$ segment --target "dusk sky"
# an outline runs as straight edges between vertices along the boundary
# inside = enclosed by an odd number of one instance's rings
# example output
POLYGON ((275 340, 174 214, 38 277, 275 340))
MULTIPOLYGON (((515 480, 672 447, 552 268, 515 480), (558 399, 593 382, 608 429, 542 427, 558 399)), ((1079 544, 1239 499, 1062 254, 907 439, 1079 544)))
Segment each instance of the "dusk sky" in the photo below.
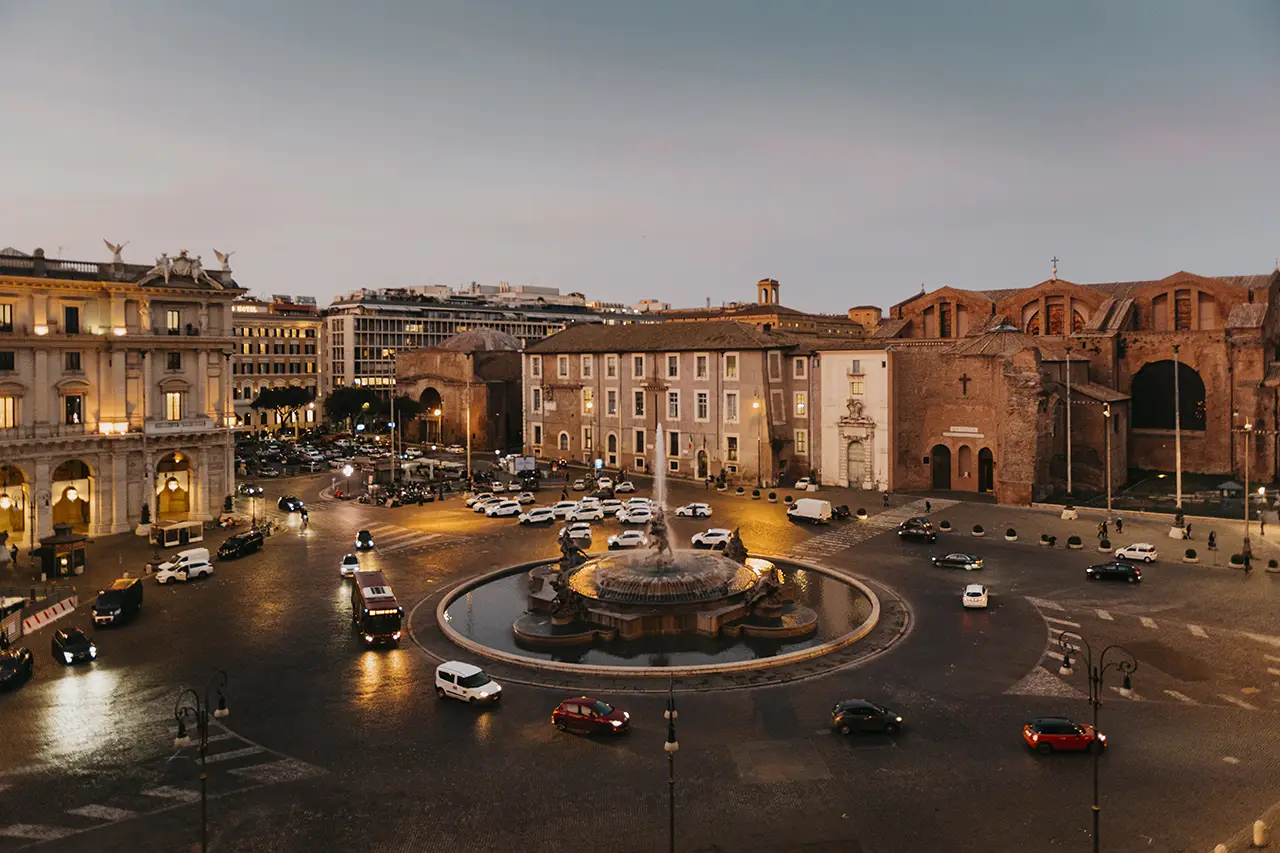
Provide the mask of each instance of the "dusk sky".
POLYGON ((550 285, 612 302, 656 298, 681 306, 753 298, 757 278, 777 277, 785 305, 834 313, 863 302, 888 306, 925 286, 1017 287, 1047 279, 1056 254, 1061 277, 1081 282, 1162 277, 1180 269, 1211 275, 1269 272, 1280 249, 1280 9, 1277 0, 1076 0, 894 0, 890 2, 401 2, 0 0, 6 78, 0 88, 0 245, 88 260, 109 260, 102 238, 126 242, 125 261, 143 263, 187 247, 214 267, 213 248, 232 251, 236 279, 256 293, 334 294, 354 288, 471 282, 550 285))

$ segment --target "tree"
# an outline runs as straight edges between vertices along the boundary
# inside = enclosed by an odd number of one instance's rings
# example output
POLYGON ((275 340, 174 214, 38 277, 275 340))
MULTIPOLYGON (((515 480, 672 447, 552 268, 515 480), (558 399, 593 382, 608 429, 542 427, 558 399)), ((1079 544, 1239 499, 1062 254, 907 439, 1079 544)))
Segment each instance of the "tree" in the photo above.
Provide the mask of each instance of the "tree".
POLYGON ((365 387, 343 386, 335 389, 327 395, 324 401, 324 408, 326 419, 333 423, 348 421, 372 412, 376 413, 385 406, 376 393, 365 387))
POLYGON ((409 421, 421 415, 424 407, 417 399, 409 396, 402 395, 394 397, 394 409, 397 421, 402 422, 409 421))
POLYGON ((315 395, 312 389, 296 386, 263 388, 256 399, 252 401, 251 407, 258 411, 264 409, 276 412, 278 424, 284 424, 295 413, 313 401, 315 395))

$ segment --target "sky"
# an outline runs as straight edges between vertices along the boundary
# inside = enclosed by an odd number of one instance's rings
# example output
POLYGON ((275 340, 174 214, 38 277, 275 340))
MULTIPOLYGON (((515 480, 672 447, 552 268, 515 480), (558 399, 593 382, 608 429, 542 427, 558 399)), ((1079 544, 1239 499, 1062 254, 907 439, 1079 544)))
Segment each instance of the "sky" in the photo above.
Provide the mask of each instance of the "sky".
POLYGON ((999 288, 1028 286, 1048 278, 1056 256, 1060 277, 1079 282, 1158 278, 1182 269, 1208 275, 1270 272, 1280 254, 1280 3, 1275 0, 999 0, 578 2, 251 0, 0 0, 0 245, 81 260, 109 260, 102 238, 125 242, 124 260, 141 264, 185 247, 214 267, 213 248, 230 251, 237 281, 255 293, 311 294, 321 301, 360 287, 509 282, 557 287, 607 301, 665 300, 680 308, 754 298, 757 279, 777 278, 784 305, 836 313, 858 304, 890 305, 925 287, 999 288))

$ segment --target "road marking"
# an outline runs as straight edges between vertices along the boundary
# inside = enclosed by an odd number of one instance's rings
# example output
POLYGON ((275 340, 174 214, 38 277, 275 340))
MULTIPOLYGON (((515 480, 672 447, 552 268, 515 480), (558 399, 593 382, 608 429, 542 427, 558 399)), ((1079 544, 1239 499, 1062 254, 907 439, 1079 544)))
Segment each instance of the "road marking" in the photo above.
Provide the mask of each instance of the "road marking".
POLYGON ((1174 690, 1166 689, 1163 692, 1184 703, 1191 704, 1197 704, 1194 700, 1182 693, 1174 690))
POLYGON ((238 735, 228 731, 225 731, 221 733, 211 736, 207 739, 210 743, 229 739, 238 738, 238 735))
POLYGON ((1240 764, 1240 759, 1236 758, 1232 756, 1224 756, 1222 760, 1226 763, 1234 765, 1240 764))
POLYGON ((1280 668, 1268 667, 1267 672, 1272 675, 1280 676, 1280 668))
POLYGON ((1047 616, 1043 617, 1046 621, 1076 628, 1081 627, 1080 623, 1054 617, 1047 616))
POLYGON ((1047 609, 1057 611, 1066 611, 1063 606, 1055 602, 1043 599, 1028 596, 1027 600, 1035 606, 1042 609, 1047 609))
POLYGON ((253 746, 207 756, 205 760, 208 763, 216 763, 262 753, 264 749, 258 746, 253 746))
POLYGON ((283 759, 283 760, 230 770, 230 774, 251 778, 263 784, 273 784, 286 782, 322 774, 324 770, 318 767, 296 759, 283 759))
POLYGON ((1253 687, 1244 687, 1246 688, 1241 688, 1241 692, 1250 695, 1256 694, 1260 692, 1259 688, 1253 687))
POLYGON ((1208 636, 1207 632, 1200 626, 1193 624, 1188 624, 1187 626, 1192 635, 1201 638, 1207 638, 1208 636))
POLYGON ((67 810, 68 814, 76 815, 106 821, 119 821, 135 817, 137 813, 130 810, 100 805, 93 804, 86 806, 67 810))
POLYGON ((200 799, 200 795, 196 791, 165 786, 144 790, 140 792, 142 795, 174 800, 185 802, 194 802, 200 799))
POLYGON ((76 831, 68 828, 43 825, 17 824, 0 828, 0 836, 38 840, 51 840, 67 836, 76 831))
POLYGON ((1271 661, 1280 662, 1280 656, 1276 656, 1264 654, 1264 659, 1271 661))
POLYGON ((1154 619, 1149 618, 1151 617, 1142 616, 1140 618, 1141 624, 1145 627, 1152 629, 1157 629, 1157 624, 1154 619))
POLYGON ((1064 654, 1050 650, 1045 652, 1045 655, 1061 661, 1064 659, 1064 654))
POLYGON ((1114 621, 1112 616, 1107 611, 1098 609, 1096 612, 1098 618, 1107 621, 1114 621))
POLYGON ((1218 694, 1219 698, 1244 709, 1252 711, 1257 710, 1257 707, 1238 698, 1225 694, 1218 694))

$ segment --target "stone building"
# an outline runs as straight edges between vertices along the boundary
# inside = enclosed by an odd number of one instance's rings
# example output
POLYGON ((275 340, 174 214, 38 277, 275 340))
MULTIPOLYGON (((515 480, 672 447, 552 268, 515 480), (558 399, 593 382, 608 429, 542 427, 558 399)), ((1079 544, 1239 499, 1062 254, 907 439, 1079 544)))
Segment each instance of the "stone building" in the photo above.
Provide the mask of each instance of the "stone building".
POLYGON ((162 255, 154 265, 124 263, 117 246, 107 263, 48 259, 39 248, 29 255, 8 248, 0 253, 0 531, 26 548, 51 535, 54 523, 67 523, 90 536, 124 532, 139 523, 143 505, 149 505, 153 519, 208 519, 215 515, 234 484, 230 360, 235 348, 231 303, 242 292, 227 267, 210 273, 184 250, 173 257, 162 255))
POLYGON ((813 425, 810 401, 816 398, 810 351, 795 338, 739 322, 710 320, 698 323, 660 323, 607 326, 576 325, 526 347, 523 362, 524 447, 527 454, 592 463, 598 457, 608 469, 645 470, 652 459, 657 426, 661 424, 666 435, 669 475, 698 478, 724 473, 733 482, 748 485, 792 478, 809 471, 813 425))
POLYGON ((233 332, 239 340, 231 360, 234 404, 237 425, 256 431, 281 427, 275 412, 264 409, 255 411, 251 405, 263 388, 291 385, 306 388, 317 398, 314 406, 294 415, 289 425, 311 426, 319 421, 321 363, 319 354, 320 334, 323 322, 314 297, 302 296, 274 295, 270 301, 246 297, 238 299, 232 304, 233 332))
POLYGON ((818 346, 817 364, 818 430, 814 446, 815 469, 824 484, 880 491, 893 490, 895 481, 894 461, 898 426, 895 420, 895 352, 885 348, 854 348, 850 341, 818 346))
POLYGON ((773 279, 763 279, 756 283, 756 301, 743 303, 735 302, 719 306, 708 306, 704 308, 666 310, 652 314, 658 319, 670 322, 711 322, 734 321, 754 325, 766 331, 778 332, 801 337, 817 336, 849 338, 862 338, 870 331, 858 321, 879 317, 879 309, 854 309, 846 315, 814 314, 783 306, 780 302, 780 283, 773 279))
POLYGON ((469 420, 472 450, 515 449, 521 447, 521 369, 520 342, 511 335, 492 329, 475 329, 451 337, 438 346, 398 353, 396 359, 396 393, 414 398, 422 405, 422 413, 404 429, 404 435, 411 440, 448 445, 466 445, 469 420))

